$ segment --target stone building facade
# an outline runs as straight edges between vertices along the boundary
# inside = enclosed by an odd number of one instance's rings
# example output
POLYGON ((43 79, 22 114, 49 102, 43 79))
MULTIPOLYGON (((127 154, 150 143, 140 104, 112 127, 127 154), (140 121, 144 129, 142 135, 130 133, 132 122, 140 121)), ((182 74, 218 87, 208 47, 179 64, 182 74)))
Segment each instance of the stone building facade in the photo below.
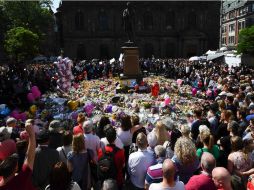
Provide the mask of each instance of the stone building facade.
MULTIPOLYGON (((150 2, 140 1, 138 2, 131 2, 135 10, 135 18, 134 22, 135 32, 135 42, 140 49, 140 57, 151 57, 151 56, 168 58, 181 57, 189 57, 195 55, 202 55, 209 49, 217 49, 219 45, 220 1, 195 1, 191 2, 187 1, 164 1, 162 2, 158 1, 150 2)), ((99 1, 63 1, 56 14, 60 45, 63 49, 67 57, 82 59, 101 58, 118 58, 121 51, 121 47, 127 39, 123 28, 122 13, 126 6, 126 2, 118 1, 113 2, 99 1)))

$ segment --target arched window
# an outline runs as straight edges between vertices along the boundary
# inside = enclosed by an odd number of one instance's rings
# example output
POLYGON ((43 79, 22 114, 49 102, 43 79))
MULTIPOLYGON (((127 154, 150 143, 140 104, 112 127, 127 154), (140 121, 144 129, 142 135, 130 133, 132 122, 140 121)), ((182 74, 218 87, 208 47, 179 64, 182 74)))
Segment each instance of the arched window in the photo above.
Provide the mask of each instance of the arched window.
POLYGON ((144 52, 144 57, 147 58, 151 58, 154 54, 154 49, 152 44, 151 43, 147 43, 146 45, 145 43, 144 52))
POLYGON ((173 11, 169 11, 168 13, 167 11, 166 18, 166 29, 169 30, 174 28, 175 26, 175 13, 173 11))
POLYGON ((101 31, 107 31, 109 29, 108 22, 108 17, 104 10, 101 10, 99 13, 98 17, 99 29, 101 31))
POLYGON ((153 16, 151 12, 150 11, 146 11, 148 12, 145 12, 143 16, 144 22, 144 29, 147 30, 152 30, 153 28, 153 16))
POLYGON ((100 58, 103 59, 108 59, 109 57, 109 55, 108 46, 104 44, 101 44, 100 47, 100 58))
POLYGON ((76 30, 82 30, 84 27, 84 15, 80 10, 76 13, 75 18, 75 26, 76 30))
POLYGON ((188 24, 189 28, 195 28, 197 24, 197 16, 195 12, 193 11, 189 13, 188 16, 188 24))
POLYGON ((77 48, 77 59, 81 60, 85 59, 86 55, 86 51, 85 46, 83 43, 80 43, 77 48))

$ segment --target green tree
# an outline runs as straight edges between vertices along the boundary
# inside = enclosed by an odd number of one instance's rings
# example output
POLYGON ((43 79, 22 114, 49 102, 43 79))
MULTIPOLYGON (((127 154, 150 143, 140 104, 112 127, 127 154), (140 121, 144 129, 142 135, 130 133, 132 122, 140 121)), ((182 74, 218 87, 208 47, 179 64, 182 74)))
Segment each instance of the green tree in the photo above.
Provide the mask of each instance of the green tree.
POLYGON ((52 13, 50 7, 51 1, 47 1, 43 0, 45 1, 6 1, 2 2, 2 4, 4 8, 4 12, 7 18, 9 19, 8 26, 9 29, 15 27, 24 27, 29 29, 34 32, 39 33, 37 34, 41 35, 47 31, 47 27, 53 22, 52 13))
POLYGON ((23 1, 10 1, 0 0, 0 21, 1 25, 0 30, 0 46, 4 45, 3 44, 3 36, 6 36, 7 31, 13 28, 22 27, 28 29, 39 36, 39 48, 45 47, 45 43, 47 46, 47 40, 51 33, 53 29, 54 20, 53 19, 53 13, 50 7, 52 4, 52 0, 23 1))
POLYGON ((240 53, 254 55, 254 26, 252 26, 241 30, 239 36, 239 42, 237 48, 237 52, 240 53))
POLYGON ((39 39, 38 35, 29 30, 22 27, 16 27, 8 31, 4 42, 4 46, 6 51, 11 58, 17 62, 21 62, 31 58, 38 52, 39 39))

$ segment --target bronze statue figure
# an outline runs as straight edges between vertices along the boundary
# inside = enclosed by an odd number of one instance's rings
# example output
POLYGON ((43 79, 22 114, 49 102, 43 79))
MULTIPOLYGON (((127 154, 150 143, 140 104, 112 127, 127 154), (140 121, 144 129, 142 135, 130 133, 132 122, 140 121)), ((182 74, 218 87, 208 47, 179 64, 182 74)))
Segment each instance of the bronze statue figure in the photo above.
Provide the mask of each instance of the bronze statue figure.
POLYGON ((122 18, 123 18, 124 29, 127 34, 128 38, 128 42, 133 42, 134 38, 133 28, 134 28, 133 24, 134 20, 134 9, 132 7, 130 2, 127 2, 127 7, 123 12, 122 18))

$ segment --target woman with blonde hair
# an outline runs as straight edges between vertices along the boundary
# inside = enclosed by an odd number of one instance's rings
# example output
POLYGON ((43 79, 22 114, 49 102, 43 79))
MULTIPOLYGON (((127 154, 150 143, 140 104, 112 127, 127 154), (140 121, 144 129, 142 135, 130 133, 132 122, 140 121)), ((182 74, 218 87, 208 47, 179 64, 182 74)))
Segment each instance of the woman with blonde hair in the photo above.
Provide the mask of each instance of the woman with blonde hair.
POLYGON ((173 162, 176 168, 177 175, 179 176, 179 180, 184 182, 186 184, 190 178, 194 173, 194 172, 198 170, 199 166, 199 161, 196 155, 196 149, 195 145, 192 141, 191 139, 184 137, 180 137, 176 142, 174 150, 175 154, 172 159, 173 162))
POLYGON ((158 121, 156 124, 156 125, 152 132, 156 135, 157 139, 157 145, 163 145, 165 141, 169 141, 170 139, 170 135, 166 128, 166 126, 161 122, 163 121, 158 121))
POLYGON ((220 151, 218 146, 214 144, 214 139, 210 132, 211 131, 203 130, 205 131, 201 131, 200 136, 200 140, 203 145, 203 147, 198 149, 196 152, 197 155, 199 159, 200 159, 203 153, 204 152, 208 152, 212 154, 216 160, 220 157, 219 156, 220 151))
POLYGON ((180 131, 182 135, 183 136, 187 138, 190 138, 190 131, 191 131, 189 126, 187 125, 181 125, 180 127, 180 131))
POLYGON ((86 190, 90 189, 90 177, 89 173, 90 171, 89 166, 90 158, 93 158, 92 151, 88 151, 85 146, 85 140, 83 134, 73 135, 72 147, 72 151, 68 153, 67 160, 67 164, 69 172, 72 172, 72 180, 77 182, 81 188, 82 190, 86 190))

